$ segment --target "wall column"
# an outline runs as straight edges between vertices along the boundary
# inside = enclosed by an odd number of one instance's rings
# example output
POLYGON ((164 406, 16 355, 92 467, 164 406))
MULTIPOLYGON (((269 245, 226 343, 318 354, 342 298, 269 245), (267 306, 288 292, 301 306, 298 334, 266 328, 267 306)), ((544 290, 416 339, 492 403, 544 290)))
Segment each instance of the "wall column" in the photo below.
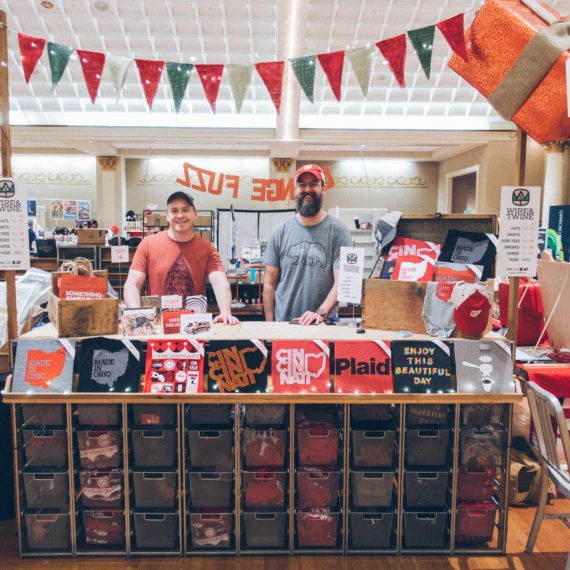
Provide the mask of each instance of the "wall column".
POLYGON ((118 157, 114 156, 99 156, 97 159, 97 173, 96 177, 97 183, 96 196, 97 194, 98 209, 100 218, 98 222, 99 227, 107 229, 115 225, 122 229, 123 226, 122 217, 122 190, 120 186, 120 179, 117 175, 117 169, 118 157))
POLYGON ((568 143, 564 141, 553 141, 542 144, 546 151, 545 172, 543 190, 542 210, 541 223, 542 227, 548 227, 549 210, 550 206, 564 204, 566 190, 565 189, 565 183, 567 166, 565 149, 568 143))

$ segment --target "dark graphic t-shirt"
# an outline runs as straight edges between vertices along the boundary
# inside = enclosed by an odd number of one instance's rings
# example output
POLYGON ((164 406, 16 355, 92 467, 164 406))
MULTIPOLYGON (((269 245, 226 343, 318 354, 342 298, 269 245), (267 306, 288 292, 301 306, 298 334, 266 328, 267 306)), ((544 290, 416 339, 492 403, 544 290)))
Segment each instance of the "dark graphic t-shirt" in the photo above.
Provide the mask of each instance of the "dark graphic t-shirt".
POLYGON ((103 337, 94 337, 82 341, 79 359, 79 369, 78 392, 137 392, 142 369, 141 365, 142 359, 141 351, 142 345, 139 341, 124 339, 111 339, 103 337))
POLYGON ((208 380, 208 392, 265 392, 267 385, 267 361, 268 351, 263 342, 258 340, 244 340, 240 341, 209 341, 208 346, 207 358, 208 380))

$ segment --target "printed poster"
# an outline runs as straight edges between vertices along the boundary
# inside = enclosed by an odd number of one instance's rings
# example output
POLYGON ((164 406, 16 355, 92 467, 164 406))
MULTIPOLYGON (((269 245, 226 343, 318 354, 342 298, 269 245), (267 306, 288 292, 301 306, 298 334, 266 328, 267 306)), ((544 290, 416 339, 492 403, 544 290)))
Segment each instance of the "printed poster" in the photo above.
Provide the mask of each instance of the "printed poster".
POLYGON ((91 220, 91 205, 90 201, 84 200, 79 200, 77 203, 77 220, 82 221, 87 221, 91 220))
POLYGON ((77 201, 73 200, 64 200, 64 213, 63 218, 66 220, 76 220, 78 212, 78 206, 77 201))
POLYGON ((51 200, 50 205, 50 212, 52 220, 59 220, 63 219, 64 204, 62 200, 51 200))

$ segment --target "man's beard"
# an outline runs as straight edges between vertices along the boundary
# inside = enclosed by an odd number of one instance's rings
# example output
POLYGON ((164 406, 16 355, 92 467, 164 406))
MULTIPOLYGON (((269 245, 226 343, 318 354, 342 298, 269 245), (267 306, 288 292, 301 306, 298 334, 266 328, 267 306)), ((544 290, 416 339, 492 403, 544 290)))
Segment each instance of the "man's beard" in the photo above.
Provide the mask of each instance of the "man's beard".
POLYGON ((297 196, 296 201, 297 210, 300 215, 304 217, 311 217, 316 215, 320 211, 322 204, 322 196, 316 194, 312 192, 306 192, 297 196), (306 202, 303 199, 307 196, 312 197, 312 201, 306 202))

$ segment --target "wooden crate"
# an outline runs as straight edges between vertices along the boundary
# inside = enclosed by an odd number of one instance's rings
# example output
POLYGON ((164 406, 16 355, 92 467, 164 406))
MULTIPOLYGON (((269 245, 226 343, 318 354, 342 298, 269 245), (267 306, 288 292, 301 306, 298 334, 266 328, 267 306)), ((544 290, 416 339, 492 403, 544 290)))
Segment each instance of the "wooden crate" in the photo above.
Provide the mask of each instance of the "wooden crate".
MULTIPOLYGON (((55 327, 59 337, 78 337, 117 334, 119 330, 119 300, 111 297, 103 299, 81 300, 63 300, 58 298, 58 277, 63 274, 55 271, 52 275, 52 291, 49 295, 48 304, 48 313, 50 321, 55 327)), ((94 275, 108 277, 108 270, 98 270, 93 272, 94 275)))

